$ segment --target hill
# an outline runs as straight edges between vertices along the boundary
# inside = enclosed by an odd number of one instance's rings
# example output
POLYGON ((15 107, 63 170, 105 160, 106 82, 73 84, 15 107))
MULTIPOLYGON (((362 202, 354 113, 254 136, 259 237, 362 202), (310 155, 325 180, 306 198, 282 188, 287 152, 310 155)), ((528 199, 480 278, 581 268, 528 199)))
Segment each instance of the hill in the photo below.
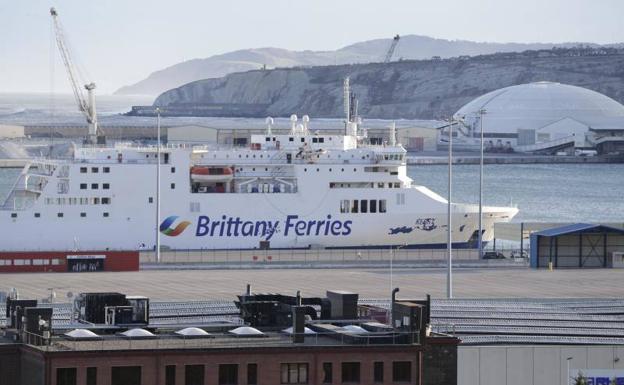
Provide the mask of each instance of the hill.
MULTIPOLYGON (((189 60, 166 68, 151 74, 145 79, 131 85, 120 88, 115 94, 157 95, 165 91, 196 80, 221 77, 231 73, 259 69, 265 66, 269 68, 304 66, 334 65, 377 62, 382 61, 391 43, 391 39, 377 39, 353 44, 334 51, 294 51, 277 48, 263 48, 240 50, 206 58, 189 60)), ((580 43, 565 43, 561 44, 539 43, 526 44, 520 43, 494 43, 439 39, 415 35, 402 36, 393 58, 408 60, 421 60, 437 56, 445 58, 468 55, 470 56, 500 52, 515 52, 527 50, 548 49, 555 47, 573 47, 580 43)))
MULTIPOLYGON (((620 49, 558 49, 487 55, 447 59, 368 64, 261 70, 230 74, 222 78, 200 80, 163 93, 156 99, 154 106, 162 107, 167 115, 188 116, 287 116, 293 113, 319 117, 342 117, 342 79, 349 75, 352 88, 359 98, 360 114, 367 118, 406 119, 425 119, 449 116, 473 98, 498 88, 537 81, 552 81, 585 87, 607 95, 620 102, 624 102, 624 50, 620 49)), ((135 110, 130 114, 149 115, 153 107, 135 110)))

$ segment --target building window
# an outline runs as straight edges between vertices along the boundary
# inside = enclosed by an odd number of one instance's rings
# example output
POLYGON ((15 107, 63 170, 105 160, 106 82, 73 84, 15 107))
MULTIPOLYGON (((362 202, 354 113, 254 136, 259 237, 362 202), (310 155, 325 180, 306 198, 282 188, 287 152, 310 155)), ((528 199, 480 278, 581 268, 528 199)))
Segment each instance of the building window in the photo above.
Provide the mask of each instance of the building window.
POLYGON ((91 185, 91 189, 95 189, 94 190, 99 188, 99 185, 96 183, 92 183, 91 185))
POLYGON ((218 385, 238 385, 238 364, 219 364, 219 380, 218 385))
POLYGON ((118 385, 141 384, 141 374, 142 366, 121 366, 119 367, 111 367, 111 385, 118 385))
POLYGON ((383 383, 384 379, 384 363, 382 362, 374 362, 373 371, 373 380, 374 382, 383 383))
POLYGON ((91 170, 92 173, 98 173, 99 170, 98 167, 92 167, 91 170))
POLYGON ((57 368, 56 373, 56 385, 77 385, 77 368, 57 368))
POLYGON ((204 385, 204 365, 185 365, 185 385, 204 385))
POLYGON ((82 190, 87 189, 87 184, 85 183, 81 183, 80 185, 80 189, 82 190))
POLYGON ((258 384, 257 377, 257 364, 253 363, 249 363, 247 366, 247 385, 256 385, 258 384))
POLYGON ((175 189, 175 183, 171 183, 171 189, 175 189))
POLYGON ((281 366, 281 384, 308 384, 308 363, 282 363, 281 366))
POLYGON ((411 366, 412 366, 410 361, 398 361, 393 363, 393 382, 411 382, 411 366))
POLYGON ((176 385, 176 366, 174 365, 167 365, 165 368, 165 385, 176 385))
POLYGON ((360 383, 360 362, 342 362, 342 383, 360 383))
POLYGON ((110 173, 110 167, 103 167, 103 172, 106 173, 110 173))
POLYGON ((86 376, 86 385, 97 385, 97 367, 87 367, 86 376))
POLYGON ((110 189, 110 184, 108 183, 104 183, 102 186, 102 188, 107 190, 110 189))
POLYGON ((330 362, 325 362, 322 367, 323 369, 323 379, 322 383, 325 384, 331 384, 333 381, 333 372, 332 363, 330 362))
POLYGON ((87 167, 80 167, 80 173, 87 173, 87 167))

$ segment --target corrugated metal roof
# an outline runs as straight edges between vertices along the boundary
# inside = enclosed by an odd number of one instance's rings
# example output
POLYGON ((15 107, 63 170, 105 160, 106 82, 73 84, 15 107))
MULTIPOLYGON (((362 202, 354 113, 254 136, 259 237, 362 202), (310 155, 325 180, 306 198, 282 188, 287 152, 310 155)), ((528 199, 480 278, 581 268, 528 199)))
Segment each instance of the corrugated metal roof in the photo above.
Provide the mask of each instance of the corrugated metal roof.
POLYGON ((534 233, 531 235, 551 237, 563 235, 578 232, 585 232, 589 230, 598 230, 624 234, 624 230, 618 228, 597 224, 578 223, 544 230, 534 233))

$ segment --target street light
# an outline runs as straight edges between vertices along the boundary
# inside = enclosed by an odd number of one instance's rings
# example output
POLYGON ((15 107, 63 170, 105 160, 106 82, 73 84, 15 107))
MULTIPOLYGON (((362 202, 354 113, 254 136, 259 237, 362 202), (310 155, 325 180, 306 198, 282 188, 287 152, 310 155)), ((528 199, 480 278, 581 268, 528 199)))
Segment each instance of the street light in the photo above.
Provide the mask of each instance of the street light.
POLYGON ((452 279, 452 216, 451 212, 452 188, 452 148, 453 128, 454 120, 452 116, 449 121, 448 140, 448 187, 447 210, 447 247, 448 251, 447 262, 447 298, 450 299, 453 297, 452 279))
POLYGON ((479 230, 478 237, 479 259, 483 259, 483 250, 482 237, 483 233, 482 224, 482 212, 483 190, 483 177, 484 155, 484 142, 483 121, 483 117, 486 113, 486 109, 482 108, 478 111, 480 118, 480 161, 479 184, 480 182, 479 191, 479 230))
MULTIPOLYGON (((402 244, 404 245, 396 246, 397 247, 390 246, 390 293, 392 293, 394 289, 393 284, 393 263, 394 255, 395 251, 407 246, 407 244, 402 244)), ((389 313, 390 315, 389 319, 392 320, 392 302, 390 306, 390 311, 389 313)))
POLYGON ((570 383, 570 361, 574 358, 572 357, 568 357, 566 358, 567 364, 567 377, 565 385, 569 385, 570 383))
POLYGON ((156 225, 155 229, 156 233, 156 262, 160 263, 161 258, 160 251, 160 231, 159 227, 160 223, 160 172, 161 146, 161 112, 160 108, 156 108, 157 118, 157 148, 156 171, 156 225))

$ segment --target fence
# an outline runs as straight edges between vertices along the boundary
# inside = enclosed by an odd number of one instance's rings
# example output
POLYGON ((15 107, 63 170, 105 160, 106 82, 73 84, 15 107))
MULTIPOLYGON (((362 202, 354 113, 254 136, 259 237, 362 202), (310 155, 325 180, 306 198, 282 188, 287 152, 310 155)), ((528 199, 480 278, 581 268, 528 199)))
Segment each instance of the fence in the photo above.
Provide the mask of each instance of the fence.
MULTIPOLYGON (((161 250, 161 263, 203 263, 226 264, 252 264, 265 265, 285 263, 346 263, 387 262, 391 260, 398 263, 405 262, 428 262, 445 261, 447 257, 447 249, 331 249, 318 249, 282 250, 278 249, 260 250, 179 250, 161 250)), ((479 250, 472 249, 453 249, 453 257, 454 261, 479 261, 479 250)), ((141 251, 140 256, 140 263, 156 263, 156 258, 154 251, 141 251)), ((496 249, 508 259, 514 250, 496 249)))

